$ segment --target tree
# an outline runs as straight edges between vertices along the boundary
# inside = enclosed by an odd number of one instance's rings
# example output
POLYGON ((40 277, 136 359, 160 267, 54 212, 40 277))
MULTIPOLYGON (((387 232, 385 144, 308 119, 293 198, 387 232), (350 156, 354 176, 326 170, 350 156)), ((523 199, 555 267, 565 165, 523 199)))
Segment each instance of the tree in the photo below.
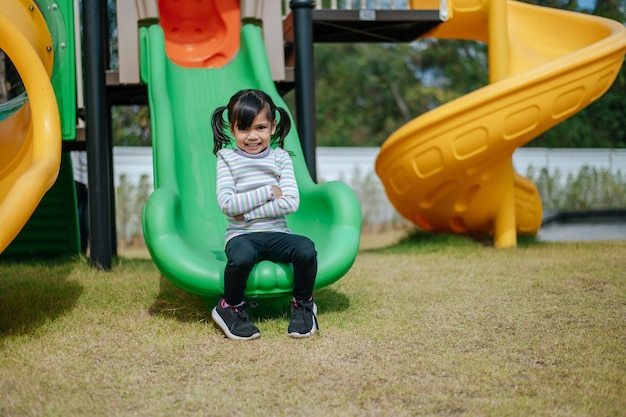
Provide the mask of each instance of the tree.
MULTIPOLYGON (((602 97, 580 112, 546 132, 528 144, 529 147, 588 147, 621 148, 626 147, 626 121, 623 116, 626 112, 626 68, 623 66, 614 83, 611 87, 602 97)), ((625 18, 626 0, 592 0, 593 10, 579 8, 581 3, 589 3, 589 1, 570 1, 554 0, 540 1, 526 0, 527 3, 578 11, 605 17, 624 22, 625 18)))
MULTIPOLYGON (((341 44, 316 44, 314 52, 315 67, 317 146, 380 146, 391 133, 410 120, 449 101, 482 87, 488 83, 487 45, 473 41, 423 38, 410 43, 384 44, 345 43, 341 44)), ((615 82, 605 95, 585 109, 541 135, 526 146, 535 147, 596 147, 619 148, 626 147, 626 67, 622 69, 615 82)), ((147 107, 128 106, 114 108, 114 136, 116 145, 150 145, 149 111, 147 107)), ((626 0, 526 0, 528 3, 588 13, 625 21, 626 0)), ((112 58, 117 54, 116 29, 110 26, 112 58)), ((114 24, 115 6, 113 0, 108 0, 109 24, 114 24)), ((285 95, 285 100, 295 116, 294 92, 285 95)), ((117 65, 113 58, 111 66, 117 65)))
POLYGON ((151 146, 151 129, 149 109, 148 106, 143 106, 133 105, 131 106, 114 106, 112 109, 112 119, 113 141, 116 146, 151 146))
MULTIPOLYGON (((316 104, 317 142, 319 146, 380 146, 389 134, 411 119, 448 101, 486 85, 488 80, 487 46, 479 42, 456 40, 421 39, 409 44, 316 44, 315 50, 316 104)), ((527 146, 544 147, 626 147, 626 122, 623 117, 626 112, 626 69, 622 68, 616 82, 604 96, 587 108, 533 140, 527 146)), ((590 5, 589 0, 539 0, 526 2, 543 6, 587 12, 624 22, 625 0, 600 0, 590 5)), ((293 110, 293 95, 289 94, 287 100, 293 110)))
MULTIPOLYGON (((486 84, 486 70, 479 72, 475 71, 485 60, 485 48, 478 44, 465 41, 441 41, 441 45, 447 44, 451 47, 442 48, 432 40, 412 43, 386 44, 315 44, 316 112, 317 140, 318 146, 379 146, 396 129, 417 116, 459 96, 486 84), (425 54, 430 48, 437 49, 439 53, 425 54), (455 64, 441 66, 442 62, 455 64)), ((285 100, 293 110, 293 94, 289 94, 285 100)))
POLYGON ((415 77, 406 59, 409 47, 405 44, 344 44, 338 45, 320 44, 315 47, 316 61, 316 95, 318 135, 321 145, 341 145, 345 146, 378 145, 399 126, 419 114, 420 109, 432 105, 432 94, 414 94, 419 85, 415 81, 415 77))

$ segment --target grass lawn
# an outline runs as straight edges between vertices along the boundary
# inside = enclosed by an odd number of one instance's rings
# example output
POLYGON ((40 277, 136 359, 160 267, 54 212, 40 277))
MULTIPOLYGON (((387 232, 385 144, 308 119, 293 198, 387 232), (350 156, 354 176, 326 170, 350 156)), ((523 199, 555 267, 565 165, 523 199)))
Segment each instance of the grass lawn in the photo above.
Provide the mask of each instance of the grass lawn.
POLYGON ((0 416, 332 416, 626 416, 626 241, 547 243, 521 241, 517 249, 498 250, 467 238, 415 234, 392 245, 396 238, 374 236, 364 243, 352 269, 342 280, 315 293, 321 331, 310 339, 294 340, 286 336, 288 317, 282 313, 254 318, 263 335, 257 341, 243 342, 227 340, 209 319, 209 307, 202 298, 182 291, 163 279, 150 259, 128 252, 116 260, 111 272, 92 270, 84 259, 24 262, 0 261, 0 416))

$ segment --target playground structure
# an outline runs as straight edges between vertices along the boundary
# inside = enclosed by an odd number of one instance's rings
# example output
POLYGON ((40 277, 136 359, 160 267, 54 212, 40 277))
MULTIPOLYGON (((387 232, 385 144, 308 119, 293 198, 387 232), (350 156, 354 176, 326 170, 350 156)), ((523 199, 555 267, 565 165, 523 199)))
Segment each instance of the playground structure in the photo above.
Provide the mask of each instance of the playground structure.
MULTIPOLYGON (((14 247, 23 246, 17 251, 48 251, 53 247, 68 248, 77 246, 77 229, 71 221, 74 204, 64 208, 58 200, 67 201, 67 195, 72 196, 73 184, 70 171, 63 170, 61 192, 51 193, 45 204, 40 204, 46 193, 54 184, 60 172, 62 139, 71 140, 75 138, 75 78, 72 7, 65 0, 56 2, 42 2, 40 8, 31 0, 5 0, 0 7, 0 47, 19 75, 19 80, 14 84, 23 84, 24 91, 2 104, 0 112, 0 225, 0 254, 14 241, 14 247), (29 219, 32 219, 30 228, 24 229, 29 219), (37 222, 53 226, 38 227, 37 222), (15 239, 22 230, 21 239, 15 239), (56 211, 56 218, 49 218, 56 211), (38 215, 32 215, 40 207, 38 215)), ((5 64, 5 71, 11 67, 5 64)), ((20 90, 19 85, 13 87, 20 90)))
POLYGON ((413 120, 393 133, 382 146, 376 162, 376 170, 394 207, 406 218, 425 230, 462 234, 486 234, 494 236, 495 246, 500 248, 515 247, 518 233, 534 234, 539 230, 542 220, 542 207, 537 189, 531 181, 515 173, 512 164, 513 152, 545 131, 581 110, 604 94, 612 84, 620 70, 626 49, 626 30, 623 24, 601 17, 530 5, 514 1, 497 1, 483 2, 476 0, 458 2, 453 0, 449 4, 449 19, 426 35, 438 38, 479 40, 488 43, 490 84, 413 120))
MULTIPOLYGON (((236 13, 222 15, 224 48, 208 50, 202 39, 198 39, 199 52, 194 47, 178 48, 180 37, 185 35, 157 24, 142 28, 140 33, 141 75, 148 87, 152 121, 155 188, 144 208, 143 218, 144 238, 153 259, 163 275, 182 288, 202 296, 217 297, 223 293, 223 273, 226 262, 224 238, 227 222, 217 203, 216 189, 216 162, 211 135, 210 110, 226 103, 233 94, 244 88, 262 89, 270 95, 278 106, 287 108, 274 86, 264 47, 260 27, 255 23, 244 24, 240 29, 238 9, 236 13), (216 62, 227 63, 216 68, 200 66, 216 62), (230 39, 237 39, 238 51, 230 48, 230 39), (168 58, 170 48, 174 51, 178 64, 168 58)), ((361 213, 357 197, 346 184, 339 182, 315 184, 309 175, 298 138, 294 128, 285 140, 285 148, 291 151, 301 198, 300 210, 288 217, 289 224, 294 233, 307 235, 314 241, 318 255, 318 270, 315 288, 321 288, 331 284, 343 276, 353 264, 358 250, 361 227, 361 213)), ((261 261, 251 272, 246 291, 247 297, 268 298, 291 297, 293 285, 293 269, 290 265, 261 261)), ((195 26, 190 29, 191 36, 205 31, 195 26)), ((161 8, 161 20, 172 18, 163 14, 171 11, 161 8)), ((232 10, 226 2, 219 2, 226 12, 232 10)))
MULTIPOLYGON (((603 18, 502 0, 431 1, 412 0, 412 10, 398 10, 384 25, 376 26, 384 11, 313 11, 331 23, 314 24, 313 41, 360 41, 362 33, 373 33, 368 43, 383 39, 407 42, 422 37, 478 40, 489 44, 490 85, 425 114, 397 130, 382 146, 375 167, 390 200, 399 213, 419 227, 435 232, 494 235, 496 248, 515 247, 517 233, 535 233, 541 225, 541 202, 533 184, 512 171, 512 152, 597 99, 611 86, 621 67, 626 47, 626 31, 622 24, 603 18), (343 19, 349 35, 342 33, 334 16, 343 19)), ((163 274, 182 288, 203 295, 217 295, 221 290, 224 220, 214 201, 214 159, 208 123, 209 109, 224 104, 237 89, 259 87, 269 92, 278 105, 285 106, 275 85, 294 83, 290 68, 302 73, 310 70, 283 53, 283 39, 298 51, 304 49, 294 37, 292 13, 283 21, 279 2, 247 1, 176 1, 143 1, 118 3, 120 69, 116 81, 120 85, 146 83, 152 113, 155 190, 144 210, 144 233, 152 258, 163 274)), ((0 10, 0 45, 14 63, 29 94, 25 106, 0 122, 0 220, 9 227, 0 231, 0 252, 16 237, 59 172, 60 141, 75 139, 74 67, 73 52, 58 49, 63 42, 40 37, 26 43, 18 39, 26 32, 47 33, 45 25, 64 28, 66 49, 72 47, 72 4, 56 1, 62 17, 51 18, 52 1, 4 0, 0 10), (33 75, 23 67, 25 50, 35 50, 43 68, 33 75), (53 72, 53 56, 62 56, 65 64, 53 72), (42 9, 48 14, 34 20, 31 15, 42 9)), ((316 184, 311 175, 310 144, 305 117, 298 114, 299 132, 292 131, 285 146, 295 152, 296 175, 303 194, 301 210, 288 219, 295 232, 312 236, 320 253, 320 272, 317 289, 338 280, 351 266, 357 253, 360 230, 360 211, 353 193, 342 183, 316 184)), ((290 287, 291 272, 289 266, 261 263, 250 281, 249 294, 258 297, 278 297, 290 287)))

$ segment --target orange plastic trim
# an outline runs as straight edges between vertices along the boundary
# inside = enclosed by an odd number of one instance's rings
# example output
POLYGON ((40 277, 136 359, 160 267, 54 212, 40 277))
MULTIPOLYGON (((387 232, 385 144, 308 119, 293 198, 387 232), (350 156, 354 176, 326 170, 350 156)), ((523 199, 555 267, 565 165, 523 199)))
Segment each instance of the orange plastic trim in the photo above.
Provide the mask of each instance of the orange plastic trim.
POLYGON ((240 11, 239 0, 158 0, 159 7, 160 23, 164 31, 166 52, 169 58, 174 62, 183 67, 221 67, 228 63, 235 55, 239 49, 240 37, 240 11))

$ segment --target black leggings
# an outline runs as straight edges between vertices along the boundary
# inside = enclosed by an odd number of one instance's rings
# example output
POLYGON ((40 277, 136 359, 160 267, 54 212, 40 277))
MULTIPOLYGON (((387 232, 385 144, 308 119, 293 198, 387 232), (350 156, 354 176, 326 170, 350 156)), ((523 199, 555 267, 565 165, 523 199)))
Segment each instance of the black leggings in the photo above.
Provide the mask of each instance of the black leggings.
POLYGON ((292 263, 294 271, 294 285, 293 296, 299 300, 308 300, 312 295, 314 285, 317 272, 317 253, 313 242, 305 236, 278 232, 258 232, 236 236, 227 242, 225 252, 228 259, 224 274, 224 297, 227 303, 233 305, 240 303, 243 299, 247 281, 250 273, 255 264, 264 260, 281 263, 292 263))

